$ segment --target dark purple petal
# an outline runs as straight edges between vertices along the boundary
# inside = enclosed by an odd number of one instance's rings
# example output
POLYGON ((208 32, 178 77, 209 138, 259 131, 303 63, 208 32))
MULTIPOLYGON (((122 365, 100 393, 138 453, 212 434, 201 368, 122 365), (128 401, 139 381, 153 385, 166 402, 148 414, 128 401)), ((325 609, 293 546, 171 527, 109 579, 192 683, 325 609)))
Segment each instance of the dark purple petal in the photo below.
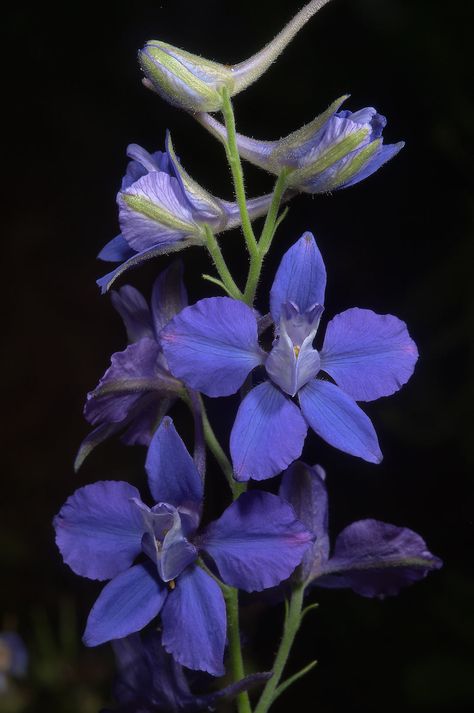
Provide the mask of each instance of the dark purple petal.
POLYGON ((121 234, 120 234, 107 243, 97 256, 100 260, 108 262, 122 262, 132 257, 135 252, 126 241, 121 234))
POLYGON ((121 316, 126 328, 129 342, 136 342, 144 337, 154 338, 154 334, 150 310, 146 301, 141 293, 135 288, 129 285, 126 285, 118 290, 111 293, 111 300, 114 307, 121 316))
POLYGON ((197 566, 193 565, 184 571, 176 582, 176 588, 170 594, 162 612, 163 634, 163 645, 178 663, 192 669, 206 671, 215 676, 224 675, 223 657, 226 638, 226 612, 224 599, 220 587, 210 576, 197 566))
POLYGON ((158 276, 153 285, 151 300, 151 310, 153 319, 155 334, 157 338, 161 331, 172 318, 188 305, 188 301, 187 292, 183 280, 183 266, 181 260, 176 260, 158 276))
POLYGON ((268 680, 272 674, 267 672, 253 674, 220 690, 207 694, 192 694, 183 669, 163 648, 160 634, 156 631, 148 631, 145 635, 136 634, 112 642, 118 670, 118 679, 114 687, 114 697, 120 705, 129 704, 119 710, 125 713, 144 713, 150 711, 160 711, 194 713, 205 710, 211 710, 218 701, 225 698, 233 698, 239 693, 268 680))
POLYGON ((227 297, 207 298, 185 309, 166 326, 161 335, 163 349, 171 371, 177 378, 181 379, 189 386, 209 396, 226 396, 234 393, 241 387, 250 371, 263 362, 264 354, 258 345, 257 322, 253 311, 247 305, 227 297))
POLYGON ((121 441, 127 445, 141 445, 149 447, 153 434, 176 400, 176 396, 169 397, 157 392, 150 392, 144 395, 129 414, 129 419, 121 424, 126 429, 121 437, 121 441))
POLYGON ((190 505, 200 510, 203 494, 203 481, 187 449, 175 428, 171 418, 166 417, 154 435, 149 448, 145 465, 148 476, 148 482, 151 493, 156 502, 166 502, 176 507, 190 505))
POLYGON ((322 438, 330 444, 344 452, 360 457, 371 463, 380 463, 383 457, 380 450, 376 433, 368 416, 360 409, 352 398, 346 394, 337 386, 327 381, 315 379, 304 387, 299 393, 299 400, 303 414, 311 428, 322 438))
POLYGON ((293 302, 302 314, 317 304, 324 305, 326 282, 326 271, 322 257, 312 234, 307 232, 285 253, 279 267, 271 291, 270 301, 271 313, 275 324, 279 324, 281 313, 281 308, 284 303, 293 302))
POLYGON ((111 365, 104 375, 96 388, 88 394, 84 411, 84 415, 91 424, 96 425, 104 422, 109 423, 119 423, 125 420, 144 393, 151 391, 159 393, 167 393, 180 386, 158 366, 160 351, 159 345, 153 340, 148 338, 144 338, 139 341, 128 346, 124 351, 113 354, 111 360, 111 365))
POLYGON ((411 378, 418 356, 417 346, 409 336, 405 323, 392 315, 379 315, 370 310, 352 308, 338 315, 328 324, 321 356, 321 368, 329 374, 345 392, 358 401, 368 401, 393 394, 411 378))
POLYGON ((342 531, 337 539, 333 556, 321 571, 321 577, 315 580, 316 585, 331 588, 350 588, 358 594, 368 597, 379 597, 398 595, 401 588, 424 578, 429 572, 442 566, 442 561, 430 553, 425 542, 418 534, 407 528, 403 528, 371 519, 354 522, 342 531))
POLYGON ((64 560, 75 573, 93 579, 105 580, 113 577, 129 567, 141 550, 141 539, 144 532, 143 520, 131 499, 140 497, 138 490, 125 482, 103 481, 80 488, 67 500, 54 520, 56 532, 56 541, 64 560))
POLYGON ((253 491, 242 495, 233 504, 229 506, 218 520, 210 524, 200 540, 200 545, 215 561, 222 580, 229 585, 248 592, 259 591, 276 585, 289 577, 308 549, 312 538, 311 534, 295 516, 293 508, 279 497, 269 493, 253 491))
POLYGON ((302 563, 302 576, 305 581, 321 569, 321 566, 327 562, 329 554, 328 519, 328 498, 325 483, 325 471, 319 466, 310 467, 299 460, 291 465, 283 475, 279 493, 281 497, 288 501, 293 507, 298 518, 313 535, 315 539, 311 549, 305 554, 302 563))
POLYGON ((113 641, 112 646, 117 664, 118 678, 114 687, 114 697, 119 705, 130 704, 124 710, 130 712, 147 711, 159 706, 159 710, 168 711, 188 710, 187 704, 194 699, 189 688, 183 669, 163 648, 160 632, 152 630, 143 635, 134 634, 122 639, 113 641))
POLYGON ((307 426, 297 406, 270 382, 267 381, 252 389, 240 405, 230 438, 230 447, 236 480, 245 481, 250 479, 263 480, 278 474, 301 455, 307 431, 307 426))
POLYGON ((119 639, 141 630, 160 612, 168 594, 168 588, 160 582, 158 577, 151 566, 135 565, 116 577, 105 586, 91 610, 82 642, 87 646, 95 646, 115 639, 119 639))

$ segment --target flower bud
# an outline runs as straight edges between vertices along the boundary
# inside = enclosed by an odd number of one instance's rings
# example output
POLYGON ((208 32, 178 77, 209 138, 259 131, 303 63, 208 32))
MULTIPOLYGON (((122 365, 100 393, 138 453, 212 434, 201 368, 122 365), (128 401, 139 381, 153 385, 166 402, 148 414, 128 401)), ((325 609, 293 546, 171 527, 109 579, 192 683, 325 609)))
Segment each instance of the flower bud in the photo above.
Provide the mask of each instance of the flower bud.
POLYGON ((220 91, 223 87, 227 87, 231 95, 234 88, 234 82, 231 68, 212 62, 159 41, 149 41, 139 53, 139 61, 142 69, 145 74, 144 84, 175 106, 184 108, 189 111, 218 111, 222 104, 222 97, 220 91))
POLYGON ((314 14, 330 0, 312 0, 293 18, 277 36, 260 51, 247 60, 234 65, 226 65, 213 62, 160 41, 150 40, 139 53, 139 63, 145 75, 144 85, 175 106, 180 107, 192 112, 210 112, 219 111, 222 107, 222 88, 227 88, 230 96, 234 96, 260 78, 278 57, 299 31, 314 14))
MULTIPOLYGON (((335 101, 327 110, 307 125, 278 141, 260 141, 237 134, 237 143, 240 155, 250 162, 276 175, 287 172, 287 188, 312 194, 323 193, 353 185, 369 176, 400 151, 404 143, 383 145, 382 131, 388 121, 372 107, 365 108, 354 113, 346 110, 340 111, 341 104, 349 97, 343 96, 335 101)), ((226 135, 225 127, 208 114, 199 114, 196 119, 220 140, 224 140, 226 135)))

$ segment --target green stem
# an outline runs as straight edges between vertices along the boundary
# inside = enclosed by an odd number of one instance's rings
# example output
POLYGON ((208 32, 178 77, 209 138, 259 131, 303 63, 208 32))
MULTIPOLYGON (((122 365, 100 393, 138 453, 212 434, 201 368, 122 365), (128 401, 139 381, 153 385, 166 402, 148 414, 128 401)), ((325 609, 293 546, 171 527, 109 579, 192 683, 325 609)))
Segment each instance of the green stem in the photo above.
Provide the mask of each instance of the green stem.
POLYGON ((301 613, 303 604, 304 592, 304 584, 299 583, 294 586, 286 617, 283 634, 273 668, 273 676, 266 684, 254 713, 266 713, 278 695, 278 687, 293 643, 301 623, 301 613))
POLYGON ((287 185, 288 170, 283 169, 278 178, 275 185, 273 196, 269 211, 267 215, 262 233, 259 243, 259 251, 263 258, 268 253, 275 233, 275 227, 277 222, 279 210, 287 185))
MULTIPOLYGON (((227 481, 232 493, 234 501, 246 488, 245 484, 241 484, 235 481, 233 475, 233 469, 231 464, 217 438, 208 417, 206 409, 201 396, 199 397, 201 404, 201 410, 205 442, 221 469, 227 481)), ((185 396, 184 399, 189 405, 189 397, 185 396)))
POLYGON ((223 256, 217 240, 209 226, 205 225, 206 246, 211 256, 218 273, 226 290, 234 299, 241 300, 243 299, 243 294, 237 286, 228 268, 223 256))
POLYGON ((264 259, 270 248, 275 234, 278 220, 278 213, 286 187, 287 171, 283 170, 276 182, 270 208, 266 218, 260 241, 259 240, 257 253, 251 256, 251 262, 247 282, 244 293, 244 301, 251 307, 253 304, 261 273, 264 259))
POLYGON ((227 140, 224 145, 231 170, 235 189, 236 200, 240 211, 242 223, 242 228, 248 251, 251 256, 257 253, 258 248, 257 243, 249 214, 246 200, 244 178, 241 160, 237 144, 235 118, 231 100, 228 89, 225 86, 222 91, 223 104, 222 111, 227 132, 227 140))
MULTIPOLYGON (((234 682, 241 681, 245 676, 245 672, 240 639, 239 613, 238 590, 227 586, 223 591, 226 604, 227 614, 227 627, 232 677, 234 682)), ((237 705, 239 713, 252 713, 248 694, 245 690, 237 696, 237 705)))

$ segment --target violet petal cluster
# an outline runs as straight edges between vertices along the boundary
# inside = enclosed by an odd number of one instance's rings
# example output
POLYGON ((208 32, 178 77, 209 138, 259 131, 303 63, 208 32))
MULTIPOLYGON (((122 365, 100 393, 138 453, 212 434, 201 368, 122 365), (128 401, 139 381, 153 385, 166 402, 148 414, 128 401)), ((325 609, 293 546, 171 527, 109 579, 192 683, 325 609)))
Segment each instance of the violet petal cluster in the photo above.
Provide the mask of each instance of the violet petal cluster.
POLYGON ((226 636, 226 610, 221 588, 210 574, 199 566, 198 558, 205 552, 226 584, 250 592, 274 586, 288 577, 300 562, 312 539, 311 535, 297 519, 292 507, 278 496, 263 492, 244 493, 203 531, 199 531, 203 500, 203 480, 168 416, 157 430, 151 442, 146 463, 150 491, 157 504, 150 508, 141 499, 137 489, 125 482, 103 481, 78 489, 66 502, 55 519, 56 541, 65 561, 76 574, 92 579, 109 580, 90 612, 84 637, 85 645, 92 646, 127 636, 142 629, 160 613, 163 632, 163 647, 182 665, 216 675, 224 675, 223 659, 226 636), (133 564, 140 555, 142 560, 133 564))
POLYGON ((187 294, 182 275, 183 271, 181 263, 176 260, 155 279, 149 306, 141 293, 129 284, 112 293, 112 303, 124 322, 130 344, 125 350, 112 355, 111 364, 95 389, 88 394, 84 410, 85 417, 95 428, 81 444, 75 463, 76 470, 80 467, 87 456, 97 445, 118 432, 122 432, 122 441, 128 445, 138 444, 148 446, 154 431, 175 401, 182 386, 170 373, 160 343, 160 333, 168 322, 188 304, 187 294))
POLYGON ((315 537, 314 543, 304 556, 299 573, 300 579, 306 583, 326 588, 349 588, 359 595, 380 598, 397 595, 402 588, 426 577, 429 572, 439 569, 443 562, 431 553, 422 537, 410 529, 371 519, 360 520, 349 525, 338 536, 332 549, 328 532, 328 497, 325 482, 325 471, 319 466, 311 467, 301 462, 295 462, 284 473, 280 490, 280 496, 291 503, 298 517, 315 537))
MULTIPOLYGON (((371 106, 354 112, 339 109, 348 96, 344 96, 337 100, 321 115, 305 126, 286 137, 275 141, 258 140, 238 134, 237 143, 240 155, 253 164, 278 176, 283 171, 287 171, 287 188, 310 194, 325 193, 354 185, 373 174, 403 148, 404 142, 384 145, 382 134, 388 120, 371 106)), ((226 135, 226 128, 209 114, 199 114, 198 119, 203 126, 223 141, 226 135)))
MULTIPOLYGON (((127 154, 131 159, 117 197, 121 233, 104 247, 98 256, 101 260, 121 263, 118 267, 97 281, 103 292, 107 291, 120 276, 130 269, 155 256, 178 251, 193 245, 203 245, 205 241, 204 225, 208 225, 216 234, 238 227, 241 223, 238 205, 213 196, 192 179, 183 168, 176 156, 168 132, 165 151, 151 154, 134 143, 128 147, 127 154)), ((249 215, 253 219, 265 214, 271 202, 271 195, 248 200, 249 215)))
POLYGON ((391 315, 379 315, 370 310, 354 308, 335 316, 327 326, 322 348, 318 351, 313 346, 323 309, 326 284, 326 269, 313 236, 307 232, 284 254, 270 293, 270 308, 275 327, 275 341, 269 355, 258 344, 257 315, 243 303, 225 297, 204 299, 185 309, 170 322, 161 334, 161 341, 171 372, 190 387, 212 397, 225 396, 238 392, 251 370, 264 366, 268 378, 250 391, 240 405, 230 438, 230 447, 236 480, 266 479, 279 473, 301 455, 308 427, 334 447, 372 463, 380 463, 382 456, 374 428, 369 418, 357 405, 356 401, 370 401, 395 393, 412 375, 418 356, 416 345, 410 337, 404 322, 391 315))

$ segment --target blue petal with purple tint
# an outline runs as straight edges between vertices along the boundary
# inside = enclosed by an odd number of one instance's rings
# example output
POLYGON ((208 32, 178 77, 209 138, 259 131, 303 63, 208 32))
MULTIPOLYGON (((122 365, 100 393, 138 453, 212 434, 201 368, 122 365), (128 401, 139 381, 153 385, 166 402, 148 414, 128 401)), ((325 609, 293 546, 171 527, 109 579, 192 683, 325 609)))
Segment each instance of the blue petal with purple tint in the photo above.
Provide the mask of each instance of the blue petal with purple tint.
POLYGON ((267 381, 252 389, 240 405, 232 431, 230 441, 230 447, 236 480, 245 481, 250 479, 263 480, 278 474, 301 454, 307 431, 307 426, 298 408, 292 401, 270 382, 267 381))
POLYGON ((226 396, 234 393, 241 387, 250 371, 263 362, 265 356, 258 344, 257 321, 254 313, 247 305, 227 297, 216 297, 202 300, 192 306, 185 309, 171 321, 163 331, 161 337, 163 350, 172 373, 191 387, 209 396, 226 396))
POLYGON ((225 672, 223 661, 224 649, 226 638, 226 612, 224 599, 220 587, 209 575, 196 565, 192 565, 183 572, 177 581, 175 589, 170 593, 162 612, 163 634, 163 644, 166 650, 171 653, 177 662, 191 669, 205 671, 215 676, 222 676, 225 672))
POLYGON ((218 520, 211 523, 200 540, 201 545, 214 560, 223 581, 232 586, 248 592, 259 591, 276 585, 288 578, 299 563, 310 544, 312 537, 301 522, 296 519, 294 510, 282 499, 269 493, 253 491, 242 495, 233 504, 229 506, 218 520))
POLYGON ((369 418, 357 405, 353 399, 342 391, 338 386, 326 381, 315 379, 305 386, 299 393, 299 400, 303 414, 310 427, 321 437, 330 444, 346 453, 360 457, 371 463, 381 463, 382 456, 374 428, 369 418))

